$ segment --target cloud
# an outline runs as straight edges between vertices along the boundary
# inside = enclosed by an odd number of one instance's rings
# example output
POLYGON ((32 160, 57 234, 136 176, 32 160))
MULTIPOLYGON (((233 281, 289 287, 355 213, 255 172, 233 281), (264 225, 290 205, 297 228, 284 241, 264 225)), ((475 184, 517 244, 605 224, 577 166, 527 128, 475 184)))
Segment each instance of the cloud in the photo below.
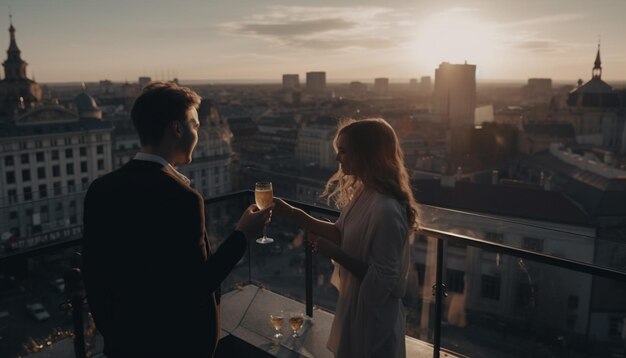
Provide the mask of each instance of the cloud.
POLYGON ((349 29, 357 25, 342 19, 335 19, 330 18, 324 19, 298 21, 289 21, 281 23, 242 23, 235 30, 242 34, 276 37, 294 37, 308 35, 312 35, 324 32, 349 29))
POLYGON ((543 16, 505 23, 496 25, 507 32, 513 32, 505 38, 506 47, 512 47, 522 52, 535 54, 562 53, 566 53, 578 45, 542 36, 540 32, 536 31, 527 31, 528 28, 538 29, 542 26, 547 27, 555 26, 561 23, 566 22, 578 21, 586 17, 582 14, 574 13, 564 13, 558 14, 543 16))
POLYGON ((389 9, 374 6, 356 7, 310 7, 288 6, 271 6, 263 13, 250 16, 240 21, 218 24, 219 28, 232 35, 255 37, 276 46, 308 50, 347 50, 355 48, 376 49, 392 47, 398 44, 399 39, 392 36, 389 32, 393 27, 385 16, 394 13, 389 9))
POLYGON ((514 46, 523 51, 537 53, 548 53, 559 52, 561 46, 555 40, 547 39, 529 39, 518 41, 514 46))
POLYGON ((527 19, 506 23, 501 24, 498 26, 505 27, 523 27, 534 26, 544 24, 550 25, 565 22, 576 21, 584 18, 585 16, 581 14, 575 13, 566 13, 564 14, 558 14, 527 19))

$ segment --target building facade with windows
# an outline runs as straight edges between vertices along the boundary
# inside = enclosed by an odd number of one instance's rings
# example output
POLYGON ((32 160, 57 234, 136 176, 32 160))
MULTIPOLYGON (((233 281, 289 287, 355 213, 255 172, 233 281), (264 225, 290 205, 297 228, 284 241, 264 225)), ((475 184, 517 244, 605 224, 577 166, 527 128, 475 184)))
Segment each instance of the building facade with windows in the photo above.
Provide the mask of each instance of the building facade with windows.
POLYGON ((5 78, 0 83, 0 252, 27 248, 51 241, 80 237, 83 199, 89 183, 112 169, 111 124, 101 120, 101 112, 94 99, 83 91, 75 99, 76 113, 56 104, 50 105, 43 104, 39 85, 26 77, 26 62, 22 60, 15 36, 15 28, 10 24, 10 44, 4 64, 5 78))

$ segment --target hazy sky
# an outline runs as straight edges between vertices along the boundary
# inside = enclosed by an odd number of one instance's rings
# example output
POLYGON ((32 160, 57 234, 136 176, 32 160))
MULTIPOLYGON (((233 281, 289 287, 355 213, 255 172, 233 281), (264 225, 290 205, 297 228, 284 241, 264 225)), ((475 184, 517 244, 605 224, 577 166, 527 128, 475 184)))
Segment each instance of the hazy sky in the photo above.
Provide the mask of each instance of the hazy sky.
POLYGON ((600 38, 604 80, 626 80, 626 0, 482 0, 446 1, 388 0, 384 1, 308 0, 292 1, 176 0, 0 0, 0 60, 4 61, 9 43, 9 5, 12 11, 17 40, 24 60, 29 63, 27 74, 40 82, 95 81, 103 79, 136 81, 138 76, 146 75, 156 79, 257 79, 280 80, 282 73, 299 73, 302 81, 307 71, 326 71, 328 80, 388 78, 399 79, 431 75, 440 62, 478 64, 478 80, 546 77, 574 82, 579 78, 590 78, 598 42, 600 38))

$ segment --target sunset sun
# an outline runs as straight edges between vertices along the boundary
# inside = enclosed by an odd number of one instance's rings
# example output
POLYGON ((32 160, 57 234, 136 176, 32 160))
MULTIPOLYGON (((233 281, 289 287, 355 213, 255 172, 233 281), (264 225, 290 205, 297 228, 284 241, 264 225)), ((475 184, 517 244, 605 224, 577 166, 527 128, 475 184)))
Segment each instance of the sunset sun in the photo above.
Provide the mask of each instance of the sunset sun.
POLYGON ((416 59, 425 66, 433 68, 442 62, 461 63, 465 61, 472 63, 479 63, 483 66, 490 64, 494 61, 501 60, 498 49, 499 35, 494 25, 482 20, 471 10, 464 10, 456 9, 432 15, 419 24, 416 32, 412 50, 416 59))

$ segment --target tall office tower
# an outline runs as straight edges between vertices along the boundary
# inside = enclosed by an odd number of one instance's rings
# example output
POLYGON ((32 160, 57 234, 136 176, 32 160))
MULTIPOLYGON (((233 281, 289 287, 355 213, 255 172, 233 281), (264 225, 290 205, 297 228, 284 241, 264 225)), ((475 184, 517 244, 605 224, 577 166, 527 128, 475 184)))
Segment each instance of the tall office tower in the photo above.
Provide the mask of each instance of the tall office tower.
POLYGON ((419 87, 421 92, 425 94, 429 94, 432 90, 432 80, 430 76, 422 76, 420 80, 420 85, 419 87))
POLYGON ((306 90, 317 93, 321 93, 325 92, 326 88, 326 72, 306 72, 306 90))
POLYGON ((297 74, 283 74, 282 77, 282 84, 283 90, 287 90, 285 91, 297 89, 300 87, 299 79, 299 75, 297 74))
POLYGON ((378 94, 386 94, 388 93, 389 85, 389 79, 387 78, 375 78, 374 85, 374 92, 378 94))
POLYGON ((418 91, 419 87, 419 85, 417 79, 413 78, 412 77, 409 81, 409 90, 413 92, 414 92, 418 91))
POLYGON ((452 159, 459 158, 465 155, 469 149, 469 140, 472 129, 474 126, 474 113, 476 106, 476 65, 460 64, 451 64, 443 61, 435 73, 435 81, 433 97, 433 114, 439 117, 441 121, 447 125, 450 135, 450 155, 452 159))

